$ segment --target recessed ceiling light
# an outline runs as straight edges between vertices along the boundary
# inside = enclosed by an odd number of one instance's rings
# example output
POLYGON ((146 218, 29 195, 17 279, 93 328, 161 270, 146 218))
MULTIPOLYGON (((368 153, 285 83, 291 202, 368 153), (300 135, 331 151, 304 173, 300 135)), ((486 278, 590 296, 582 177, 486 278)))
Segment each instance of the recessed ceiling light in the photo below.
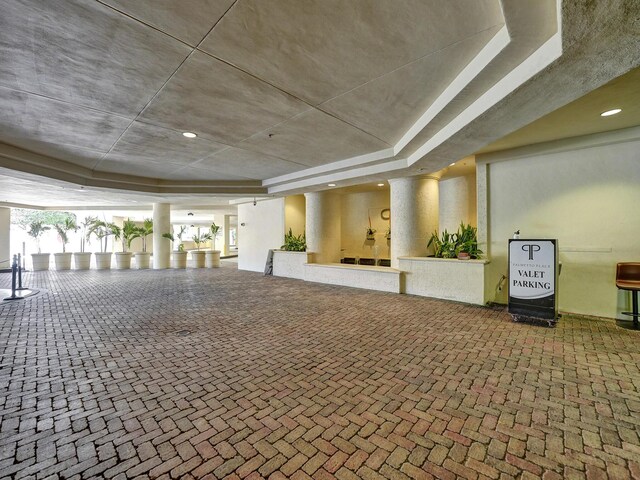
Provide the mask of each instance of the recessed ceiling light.
POLYGON ((382 187, 386 184, 383 183, 378 183, 377 186, 382 187))
POLYGON ((450 167, 455 165, 455 161, 454 163, 452 163, 449 165, 450 167))
POLYGON ((194 133, 190 132, 183 132, 183 136, 189 138, 195 138, 198 136, 194 133))
POLYGON ((330 183, 326 185, 330 187, 334 187, 337 185, 334 183, 330 183))
POLYGON ((615 109, 609 110, 604 112, 599 115, 603 117, 614 115, 621 112, 623 110, 619 108, 617 108, 615 109))

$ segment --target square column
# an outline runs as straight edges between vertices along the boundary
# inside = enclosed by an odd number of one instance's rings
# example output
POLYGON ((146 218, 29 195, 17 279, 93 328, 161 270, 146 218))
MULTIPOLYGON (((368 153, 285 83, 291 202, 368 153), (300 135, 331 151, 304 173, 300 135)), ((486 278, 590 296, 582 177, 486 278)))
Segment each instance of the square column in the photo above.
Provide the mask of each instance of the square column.
POLYGON ((0 269, 6 269, 11 268, 10 227, 10 215, 11 209, 7 207, 0 207, 0 269))

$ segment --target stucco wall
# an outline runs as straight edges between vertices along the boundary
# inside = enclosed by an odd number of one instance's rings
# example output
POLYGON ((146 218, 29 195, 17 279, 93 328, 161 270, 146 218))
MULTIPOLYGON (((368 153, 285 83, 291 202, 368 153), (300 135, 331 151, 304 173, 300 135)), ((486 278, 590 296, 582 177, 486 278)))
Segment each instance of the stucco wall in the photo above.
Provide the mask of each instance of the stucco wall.
POLYGON ((259 271, 264 271, 268 250, 280 248, 284 241, 284 197, 260 202, 255 206, 251 203, 238 205, 238 227, 239 231, 238 238, 238 268, 242 270, 259 271))
POLYGON ((299 235, 305 232, 305 199, 304 195, 294 195, 285 197, 285 232, 291 229, 294 235, 299 235))
MULTIPOLYGON (((563 311, 610 317, 615 317, 620 310, 627 309, 628 295, 618 291, 615 286, 615 264, 622 261, 640 261, 640 129, 634 141, 621 141, 615 134, 584 137, 568 142, 537 147, 537 152, 529 148, 525 153, 514 151, 511 159, 509 153, 502 153, 498 159, 503 161, 489 164, 489 219, 490 265, 487 280, 491 285, 496 285, 501 275, 507 273, 507 241, 515 230, 520 229, 522 238, 558 238, 562 271, 559 282, 559 308, 563 311), (608 138, 619 143, 607 143, 608 138)), ((498 302, 507 303, 506 288, 496 296, 498 302)), ((492 156, 484 156, 482 160, 490 160, 492 156)))
POLYGON ((374 249, 377 248, 379 258, 389 258, 389 243, 384 237, 390 221, 381 219, 381 210, 388 209, 390 204, 388 189, 376 191, 347 194, 342 196, 342 211, 341 215, 342 221, 341 227, 342 231, 342 255, 374 258, 374 249), (376 230, 375 241, 366 241, 366 229, 369 225, 368 220, 370 214, 372 228, 376 230))
POLYGON ((461 222, 477 227, 476 210, 476 178, 475 173, 470 175, 457 177, 439 181, 439 231, 441 232, 446 228, 449 232, 457 230, 461 222))

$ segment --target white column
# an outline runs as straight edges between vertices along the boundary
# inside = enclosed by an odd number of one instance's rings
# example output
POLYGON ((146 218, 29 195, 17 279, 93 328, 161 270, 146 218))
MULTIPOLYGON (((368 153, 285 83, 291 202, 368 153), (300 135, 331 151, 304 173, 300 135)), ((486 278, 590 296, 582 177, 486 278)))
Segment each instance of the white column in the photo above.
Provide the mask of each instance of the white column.
POLYGON ((162 234, 172 231, 170 216, 170 203, 154 203, 153 208, 153 269, 165 269, 170 267, 170 255, 171 245, 170 240, 162 237, 162 234))
POLYGON ((7 207, 0 207, 0 269, 7 269, 11 267, 12 258, 11 258, 10 235, 10 215, 11 209, 7 207))
POLYGON ((395 268, 399 266, 398 256, 426 256, 428 240, 430 236, 438 227, 439 196, 438 191, 438 177, 405 177, 390 180, 391 238, 391 266, 395 268))
POLYGON ((229 255, 230 233, 230 215, 224 215, 222 223, 222 240, 223 244, 222 249, 222 256, 226 256, 229 255))
POLYGON ((340 261, 341 251, 341 200, 339 195, 332 192, 312 192, 305 194, 306 202, 306 231, 307 251, 314 253, 314 259, 316 263, 334 263, 340 261))

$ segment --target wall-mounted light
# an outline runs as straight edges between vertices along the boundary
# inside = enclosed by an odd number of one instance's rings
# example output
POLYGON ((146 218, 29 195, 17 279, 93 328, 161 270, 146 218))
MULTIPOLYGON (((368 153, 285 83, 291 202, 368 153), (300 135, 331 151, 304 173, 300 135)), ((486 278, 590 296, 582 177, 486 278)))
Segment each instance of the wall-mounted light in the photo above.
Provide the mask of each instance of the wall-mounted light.
POLYGON ((334 183, 330 183, 326 185, 329 187, 334 187, 337 185, 334 183))
POLYGON ((184 137, 192 139, 192 138, 196 138, 198 136, 195 133, 191 132, 183 132, 182 134, 184 137))

